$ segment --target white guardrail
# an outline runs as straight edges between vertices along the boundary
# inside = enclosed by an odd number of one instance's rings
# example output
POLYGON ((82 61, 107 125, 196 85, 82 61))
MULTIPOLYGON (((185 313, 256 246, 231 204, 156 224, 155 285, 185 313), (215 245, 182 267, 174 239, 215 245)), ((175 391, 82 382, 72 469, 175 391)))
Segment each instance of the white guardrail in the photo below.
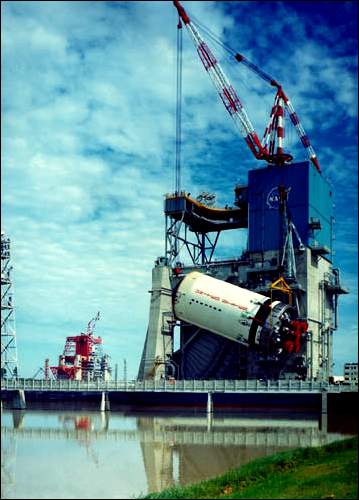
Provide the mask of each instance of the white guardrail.
POLYGON ((123 380, 105 382, 101 381, 61 380, 40 380, 19 378, 19 379, 1 379, 1 390, 52 391, 114 392, 182 392, 195 393, 222 392, 229 393, 252 392, 293 392, 308 393, 326 391, 330 392, 357 391, 357 386, 330 385, 324 381, 281 380, 264 382, 259 380, 146 380, 142 381, 138 380, 127 381, 123 380))

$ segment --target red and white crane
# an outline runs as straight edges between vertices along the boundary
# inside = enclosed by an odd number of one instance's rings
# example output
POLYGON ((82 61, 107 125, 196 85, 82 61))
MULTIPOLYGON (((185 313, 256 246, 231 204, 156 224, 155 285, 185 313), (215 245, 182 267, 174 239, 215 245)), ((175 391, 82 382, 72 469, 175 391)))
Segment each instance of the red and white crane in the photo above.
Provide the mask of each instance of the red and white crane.
POLYGON ((91 336, 93 335, 93 331, 96 323, 99 319, 100 315, 100 311, 98 311, 96 317, 92 318, 89 322, 87 326, 87 335, 91 336))
POLYGON ((302 143, 305 148, 310 159, 320 174, 321 172, 315 153, 291 103, 276 80, 272 78, 246 59, 242 55, 233 53, 237 61, 244 64, 262 78, 278 89, 268 124, 261 143, 238 97, 220 65, 179 2, 175 0, 173 3, 177 9, 180 21, 182 20, 196 48, 198 54, 209 76, 232 119, 236 127, 244 138, 256 158, 280 165, 290 162, 293 159, 291 155, 283 151, 284 128, 283 111, 285 107, 302 143))

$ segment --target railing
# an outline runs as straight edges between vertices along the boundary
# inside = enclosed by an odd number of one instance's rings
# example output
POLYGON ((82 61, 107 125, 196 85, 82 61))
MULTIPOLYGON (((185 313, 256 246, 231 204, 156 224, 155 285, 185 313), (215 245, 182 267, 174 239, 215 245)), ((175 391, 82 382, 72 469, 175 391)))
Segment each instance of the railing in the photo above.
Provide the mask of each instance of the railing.
POLYGON ((347 386, 344 388, 340 385, 330 385, 324 381, 281 380, 264 382, 257 380, 146 380, 142 381, 136 380, 127 381, 123 380, 105 382, 100 380, 96 381, 66 380, 44 380, 24 379, 21 378, 17 379, 1 380, 1 390, 47 391, 62 391, 101 392, 106 391, 117 392, 148 392, 183 392, 194 393, 223 392, 227 393, 248 392, 301 392, 299 393, 328 391, 331 392, 340 392, 343 390, 358 390, 357 386, 347 386))

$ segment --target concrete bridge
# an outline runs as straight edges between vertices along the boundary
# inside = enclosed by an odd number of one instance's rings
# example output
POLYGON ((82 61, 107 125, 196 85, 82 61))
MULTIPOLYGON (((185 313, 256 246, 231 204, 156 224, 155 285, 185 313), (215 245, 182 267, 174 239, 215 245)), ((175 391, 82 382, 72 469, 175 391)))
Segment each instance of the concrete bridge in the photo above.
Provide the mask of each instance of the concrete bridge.
POLYGON ((156 392, 199 393, 243 393, 247 392, 270 393, 286 392, 293 393, 308 393, 337 392, 352 390, 351 386, 331 385, 323 381, 281 380, 264 382, 257 380, 156 380, 109 381, 105 382, 99 380, 95 381, 67 380, 40 380, 19 378, 21 379, 1 379, 1 390, 14 391, 22 390, 28 392, 34 391, 109 392, 156 392))
POLYGON ((327 413, 327 404, 328 394, 358 391, 356 387, 336 385, 330 385, 322 381, 282 380, 273 381, 245 380, 164 380, 100 381, 63 380, 5 379, 1 381, 2 396, 12 394, 13 398, 12 408, 26 408, 25 394, 28 394, 28 398, 41 397, 42 400, 56 397, 59 401, 71 396, 77 395, 85 399, 97 394, 101 395, 100 411, 110 410, 110 394, 113 401, 120 401, 124 404, 157 404, 178 405, 185 404, 201 406, 207 401, 207 412, 213 412, 213 396, 215 404, 223 405, 259 404, 278 406, 294 405, 307 407, 311 405, 323 413, 327 413))

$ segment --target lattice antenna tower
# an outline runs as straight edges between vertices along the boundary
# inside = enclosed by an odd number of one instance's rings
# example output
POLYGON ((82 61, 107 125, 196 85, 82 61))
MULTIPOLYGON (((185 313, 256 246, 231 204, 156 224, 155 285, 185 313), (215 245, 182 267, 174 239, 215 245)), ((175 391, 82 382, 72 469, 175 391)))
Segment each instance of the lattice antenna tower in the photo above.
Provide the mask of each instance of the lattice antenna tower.
POLYGON ((1 378, 18 378, 17 346, 16 339, 15 316, 15 309, 13 299, 13 283, 11 277, 11 272, 13 268, 11 264, 11 245, 10 238, 6 236, 4 231, 1 231, 1 378))

